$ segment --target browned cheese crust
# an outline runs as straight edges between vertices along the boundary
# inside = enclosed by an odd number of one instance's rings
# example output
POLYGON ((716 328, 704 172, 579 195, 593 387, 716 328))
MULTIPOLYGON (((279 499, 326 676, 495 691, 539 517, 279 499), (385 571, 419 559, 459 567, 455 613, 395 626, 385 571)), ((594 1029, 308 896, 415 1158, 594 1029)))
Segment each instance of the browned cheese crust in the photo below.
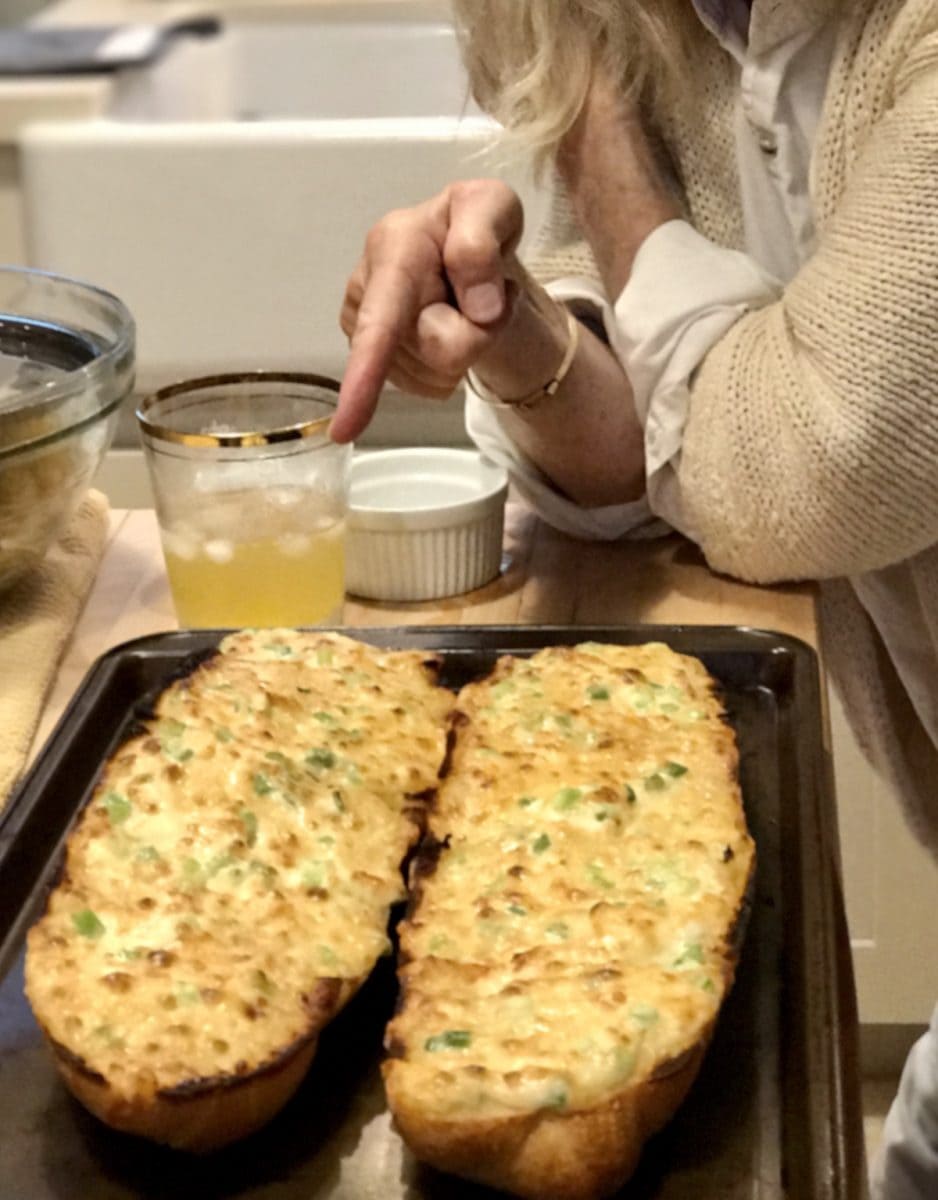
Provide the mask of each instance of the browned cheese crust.
POLYGON ((386 933, 390 906, 405 897, 400 865, 419 836, 428 792, 435 784, 452 697, 435 683, 437 663, 420 654, 381 651, 332 634, 267 631, 230 635, 212 659, 166 689, 138 731, 113 754, 68 842, 62 877, 27 940, 26 992, 65 1082, 89 1109, 113 1127, 193 1151, 214 1149, 260 1127, 286 1102, 309 1067, 320 1033, 390 948, 386 933))
POLYGON ((419 1160, 533 1200, 587 1200, 610 1195, 632 1175, 645 1141, 671 1117, 691 1087, 733 977, 755 859, 737 783, 737 750, 712 681, 701 664, 658 645, 630 647, 587 644, 543 651, 528 661, 503 659, 489 679, 465 688, 458 698, 446 775, 429 820, 430 843, 412 867, 412 904, 401 930, 401 1006, 387 1033, 386 1091, 398 1128, 419 1160))

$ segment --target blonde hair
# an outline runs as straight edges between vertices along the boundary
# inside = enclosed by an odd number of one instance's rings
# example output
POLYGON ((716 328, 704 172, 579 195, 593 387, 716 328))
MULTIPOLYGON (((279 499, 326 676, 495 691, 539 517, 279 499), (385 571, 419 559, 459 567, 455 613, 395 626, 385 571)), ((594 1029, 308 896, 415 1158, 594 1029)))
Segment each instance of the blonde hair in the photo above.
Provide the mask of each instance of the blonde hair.
POLYGON ((453 0, 457 24, 474 99, 503 125, 509 136, 527 144, 541 161, 551 155, 580 112, 595 67, 600 63, 625 90, 642 101, 653 121, 662 103, 680 103, 688 97, 693 48, 704 31, 690 0, 453 0))

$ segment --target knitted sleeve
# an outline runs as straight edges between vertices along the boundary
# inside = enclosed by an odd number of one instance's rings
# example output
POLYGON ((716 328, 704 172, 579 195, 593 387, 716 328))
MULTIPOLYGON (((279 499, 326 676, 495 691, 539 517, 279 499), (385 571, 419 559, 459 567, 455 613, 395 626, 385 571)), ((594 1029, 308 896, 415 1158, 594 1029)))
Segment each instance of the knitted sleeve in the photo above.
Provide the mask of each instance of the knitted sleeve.
POLYGON ((776 303, 742 317, 708 354, 694 377, 678 475, 685 511, 713 567, 754 582, 853 575, 903 560, 938 541, 938 39, 925 40, 902 72, 901 90, 874 126, 853 165, 836 209, 826 224, 817 250, 776 303))

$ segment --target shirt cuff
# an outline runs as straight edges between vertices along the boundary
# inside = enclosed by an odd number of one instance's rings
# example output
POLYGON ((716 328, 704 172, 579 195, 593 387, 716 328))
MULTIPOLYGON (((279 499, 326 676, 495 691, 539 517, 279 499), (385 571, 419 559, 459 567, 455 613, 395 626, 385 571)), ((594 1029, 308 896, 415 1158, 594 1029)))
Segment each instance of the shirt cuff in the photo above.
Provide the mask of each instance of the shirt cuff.
POLYGON ((693 538, 683 514, 677 476, 693 373, 716 343, 744 313, 776 301, 782 292, 781 283, 762 269, 753 258, 709 241, 683 220, 665 222, 646 238, 636 255, 630 279, 614 305, 614 320, 607 324, 611 344, 623 366, 631 384, 636 411, 645 433, 647 496, 651 511, 693 538))

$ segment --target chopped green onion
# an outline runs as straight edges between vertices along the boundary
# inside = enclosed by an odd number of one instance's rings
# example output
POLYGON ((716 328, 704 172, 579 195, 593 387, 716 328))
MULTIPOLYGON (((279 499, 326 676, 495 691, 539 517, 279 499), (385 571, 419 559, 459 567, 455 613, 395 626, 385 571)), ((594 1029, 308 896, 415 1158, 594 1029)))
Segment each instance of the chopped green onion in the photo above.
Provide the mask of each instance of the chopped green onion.
POLYGON ((253 791, 259 796, 266 795, 273 791, 273 786, 267 776, 261 772, 255 772, 252 777, 252 783, 253 791))
POLYGON ((237 861, 232 855, 225 853, 226 854, 217 855, 210 859, 206 867, 206 874, 209 878, 213 877, 221 871, 233 866, 237 861))
POLYGON ((424 1044, 425 1050, 432 1052, 449 1049, 467 1049, 470 1045, 473 1038, 469 1030, 448 1030, 440 1034, 429 1037, 424 1044))
POLYGON ((614 1052, 614 1071, 617 1078, 620 1082, 629 1078, 634 1071, 637 1057, 634 1049, 621 1045, 616 1045, 614 1052))
POLYGON ((610 694, 608 688, 604 686, 594 684, 587 689, 587 693, 590 699, 595 700, 606 701, 610 699, 610 694))
POLYGON ((673 966, 680 966, 689 963, 701 964, 704 960, 703 949, 701 943, 689 943, 685 948, 683 952, 675 961, 673 966))
POLYGON ((525 808, 532 806, 537 802, 537 798, 533 796, 523 796, 518 801, 518 806, 525 808))
POLYGON ((117 825, 122 823, 130 817, 132 810, 132 806, 129 800, 123 795, 115 791, 109 791, 104 797, 103 803, 108 815, 109 820, 112 825, 117 825))
POLYGON ((135 855, 135 860, 142 863, 155 862, 159 860, 161 856, 154 846, 147 845, 140 848, 135 855))
POLYGON ((674 761, 669 761, 664 764, 663 769, 667 774, 673 778, 679 778, 688 772, 687 766, 674 761))
POLYGON ((527 916, 527 910, 518 904, 513 903, 508 906, 508 912, 518 916, 527 916))
POLYGON ((105 933, 105 927, 103 923, 93 911, 88 908, 72 914, 72 920, 74 927, 79 934, 90 939, 97 939, 105 933))
POLYGON ((318 861, 313 861, 306 864, 303 868, 301 876, 301 882, 303 887, 308 888, 322 888, 325 878, 326 865, 318 861))
POLYGON ((336 761, 336 757, 333 751, 326 748, 315 748, 309 751, 305 757, 306 763, 317 771, 334 768, 336 761))
POLYGON ((251 847, 256 844, 258 833, 258 820, 256 815, 252 810, 242 809, 239 815, 244 827, 245 839, 248 846, 251 847))
POLYGON ((249 864, 250 870, 259 875, 268 884, 272 884, 278 873, 277 869, 272 865, 253 858, 249 864))
POLYGON ((217 726, 214 731, 215 736, 218 741, 224 743, 230 743, 234 738, 234 736, 230 729, 224 726, 217 726))
POLYGON ((265 644, 263 648, 269 652, 281 657, 289 657, 293 654, 291 647, 283 643, 275 642, 265 644))
POLYGON ((661 791, 667 786, 666 781, 662 775, 655 773, 645 779, 644 786, 647 791, 661 791))
POLYGON ((627 784, 625 787, 625 794, 627 803, 631 804, 635 804, 637 800, 637 796, 633 787, 627 784))
POLYGON ((276 986, 263 970, 257 969, 252 972, 251 979, 252 986, 267 996, 273 995, 277 990, 276 986))
POLYGON ((615 885, 604 872, 602 867, 595 863, 590 863, 587 868, 587 872, 591 881, 597 885, 605 889, 612 889, 615 885))
POLYGON ((288 757, 279 751, 270 751, 265 753, 264 758, 285 767, 290 767, 291 763, 288 757))
POLYGON ((321 962, 328 966, 336 966, 338 963, 338 958, 333 949, 325 944, 318 947, 318 955, 321 962))
POLYGON ((566 787, 559 790, 554 798, 553 804, 555 808, 561 811, 567 811, 574 807, 579 801, 583 794, 582 789, 573 787, 566 787))
POLYGON ((541 833, 534 841, 531 847, 534 853, 540 854, 544 852, 550 847, 551 843, 549 836, 545 833, 541 833))
POLYGON ((545 932, 549 935, 557 938, 561 940, 566 940, 569 936, 569 927, 564 921, 554 922, 547 926, 545 932))
POLYGON ((545 1101, 544 1107, 559 1110, 563 1109, 567 1106, 568 1100, 568 1090, 564 1082, 558 1080, 552 1083, 545 1101))
POLYGON ((657 1008, 647 1005, 640 1005, 633 1008, 630 1012, 631 1019, 644 1028, 647 1028, 657 1023, 659 1019, 659 1012, 657 1008))
MULTIPOLYGON (((332 713, 325 711, 318 711, 312 714, 313 718, 322 724, 332 726, 337 725, 337 719, 332 713)), ((308 691, 311 689, 306 689, 304 690, 308 691)))

